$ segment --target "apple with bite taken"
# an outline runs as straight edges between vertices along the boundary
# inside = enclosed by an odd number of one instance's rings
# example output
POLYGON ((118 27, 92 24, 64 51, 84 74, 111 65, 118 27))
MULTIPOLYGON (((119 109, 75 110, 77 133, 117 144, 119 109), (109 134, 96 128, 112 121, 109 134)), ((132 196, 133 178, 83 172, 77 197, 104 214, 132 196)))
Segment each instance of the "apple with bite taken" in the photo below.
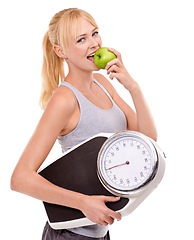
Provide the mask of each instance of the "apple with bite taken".
POLYGON ((105 69, 107 63, 112 60, 116 58, 116 56, 113 52, 109 51, 107 47, 102 47, 100 48, 95 52, 94 57, 94 62, 96 66, 100 69, 105 69))

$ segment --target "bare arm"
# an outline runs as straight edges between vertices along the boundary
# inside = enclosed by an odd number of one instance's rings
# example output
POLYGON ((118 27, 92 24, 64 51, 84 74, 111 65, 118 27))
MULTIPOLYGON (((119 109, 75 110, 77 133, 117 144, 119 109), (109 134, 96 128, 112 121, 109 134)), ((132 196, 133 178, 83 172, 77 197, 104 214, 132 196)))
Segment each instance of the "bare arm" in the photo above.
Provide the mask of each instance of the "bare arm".
MULTIPOLYGON (((12 175, 11 182, 11 187, 12 189, 31 196, 37 198, 41 200, 46 201, 53 203, 64 204, 63 200, 64 196, 71 198, 79 198, 80 196, 76 194, 67 195, 65 191, 59 187, 55 186, 48 181, 41 177, 37 172, 40 166, 46 158, 49 153, 62 129, 67 125, 68 121, 67 119, 71 116, 73 112, 73 108, 66 104, 65 99, 61 99, 60 94, 57 96, 53 97, 49 103, 42 116, 32 136, 24 150, 18 162, 12 175), (62 111, 62 107, 64 110, 62 111)), ((66 202, 71 202, 73 207, 74 201, 68 201, 66 202)))
POLYGON ((117 213, 106 207, 105 203, 108 201, 117 201, 119 198, 102 196, 89 196, 59 187, 51 183, 38 174, 37 171, 49 153, 58 136, 59 136, 61 132, 65 133, 75 127, 72 123, 76 124, 77 114, 77 102, 73 95, 68 92, 61 94, 63 90, 59 89, 54 95, 49 102, 33 134, 22 154, 13 172, 11 179, 11 189, 38 199, 47 202, 67 206, 81 210, 90 220, 98 224, 102 224, 104 225, 113 223, 114 219, 120 219, 120 214, 117 213), (64 95, 67 96, 64 100, 64 95))
MULTIPOLYGON (((129 130, 135 130, 141 132, 155 140, 157 140, 157 133, 154 121, 151 112, 142 92, 138 84, 130 75, 123 64, 120 53, 110 47, 110 51, 114 52, 117 58, 107 63, 106 70, 109 75, 110 79, 116 78, 129 92, 132 98, 135 109, 135 113, 132 109, 119 95, 114 88, 107 85, 111 92, 112 97, 119 107, 122 109, 126 116, 129 130)), ((104 83, 107 84, 109 83, 104 83)))

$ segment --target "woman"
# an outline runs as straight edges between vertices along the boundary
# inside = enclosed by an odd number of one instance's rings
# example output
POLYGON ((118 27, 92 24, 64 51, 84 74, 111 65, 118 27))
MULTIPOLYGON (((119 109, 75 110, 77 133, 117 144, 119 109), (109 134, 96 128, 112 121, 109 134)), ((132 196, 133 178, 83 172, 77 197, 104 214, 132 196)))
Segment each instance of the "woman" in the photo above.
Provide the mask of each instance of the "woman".
POLYGON ((81 210, 86 217, 96 224, 93 225, 65 230, 54 230, 46 223, 43 233, 42 240, 67 239, 109 239, 108 225, 113 224, 114 220, 121 220, 120 214, 108 208, 104 203, 118 201, 119 197, 103 196, 89 196, 59 187, 51 183, 39 175, 37 171, 47 157, 57 138, 64 152, 77 144, 98 133, 103 132, 119 132, 127 129, 141 132, 153 139, 156 140, 157 136, 156 129, 148 106, 138 84, 130 75, 123 64, 121 56, 115 49, 109 48, 117 57, 117 58, 107 63, 105 70, 111 79, 115 78, 127 89, 133 100, 135 111, 121 98, 112 85, 103 75, 93 72, 99 70, 93 62, 93 55, 102 45, 102 41, 98 31, 98 27, 95 21, 90 14, 82 10, 73 8, 60 11, 53 16, 43 40, 43 52, 44 56, 42 69, 43 83, 42 92, 40 102, 44 111, 36 128, 32 136, 24 150, 14 170, 11 180, 11 189, 28 195, 46 202, 62 205, 81 210), (64 69, 64 61, 68 67, 68 72, 65 76, 64 69))

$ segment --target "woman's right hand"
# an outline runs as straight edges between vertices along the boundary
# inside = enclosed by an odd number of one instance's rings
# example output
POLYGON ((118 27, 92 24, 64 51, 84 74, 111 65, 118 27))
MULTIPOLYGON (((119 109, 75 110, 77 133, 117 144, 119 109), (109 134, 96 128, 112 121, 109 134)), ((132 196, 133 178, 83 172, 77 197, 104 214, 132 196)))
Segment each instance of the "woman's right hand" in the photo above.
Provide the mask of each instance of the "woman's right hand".
POLYGON ((107 207, 106 204, 108 202, 115 202, 119 200, 120 198, 121 197, 107 196, 91 196, 85 195, 81 206, 80 209, 87 218, 93 222, 100 225, 104 225, 113 224, 114 220, 117 219, 118 221, 122 218, 121 217, 120 213, 114 211, 107 207))

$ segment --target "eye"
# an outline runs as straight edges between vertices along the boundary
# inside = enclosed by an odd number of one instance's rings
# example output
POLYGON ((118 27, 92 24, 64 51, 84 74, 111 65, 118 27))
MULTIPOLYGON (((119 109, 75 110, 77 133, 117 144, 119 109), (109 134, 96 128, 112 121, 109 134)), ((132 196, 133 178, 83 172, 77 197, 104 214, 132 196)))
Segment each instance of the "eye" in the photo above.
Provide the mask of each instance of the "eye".
POLYGON ((81 38, 77 40, 77 43, 80 43, 85 41, 85 38, 81 38))
POLYGON ((97 31, 96 31, 92 34, 92 36, 96 36, 100 33, 97 31))

